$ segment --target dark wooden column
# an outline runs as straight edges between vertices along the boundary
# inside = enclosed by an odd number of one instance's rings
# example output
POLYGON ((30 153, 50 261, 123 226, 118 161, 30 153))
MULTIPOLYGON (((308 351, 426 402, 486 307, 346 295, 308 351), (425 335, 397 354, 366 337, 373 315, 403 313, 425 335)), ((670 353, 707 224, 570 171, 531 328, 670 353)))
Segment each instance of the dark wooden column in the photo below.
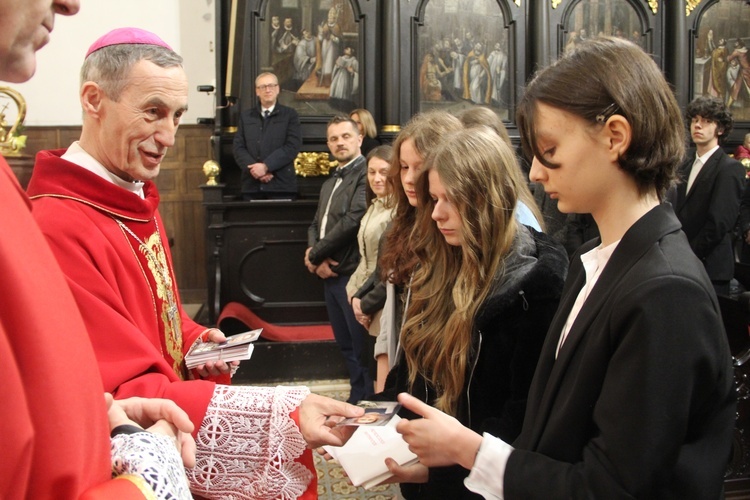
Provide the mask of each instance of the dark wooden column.
POLYGON ((393 135, 400 130, 401 73, 400 68, 401 39, 400 32, 401 23, 400 16, 400 0, 383 0, 381 13, 382 41, 383 54, 382 65, 383 70, 380 83, 381 93, 382 118, 381 131, 386 135, 393 135))
POLYGON ((670 0, 659 3, 664 10, 664 29, 663 33, 664 47, 664 70, 666 78, 673 86, 678 103, 683 110, 690 100, 689 90, 690 86, 691 61, 686 16, 686 0, 670 0))
POLYGON ((547 66, 551 61, 550 36, 550 31, 549 26, 550 22, 549 11, 550 0, 525 0, 527 7, 527 17, 528 21, 527 38, 527 48, 526 73, 530 78, 537 69, 547 66))

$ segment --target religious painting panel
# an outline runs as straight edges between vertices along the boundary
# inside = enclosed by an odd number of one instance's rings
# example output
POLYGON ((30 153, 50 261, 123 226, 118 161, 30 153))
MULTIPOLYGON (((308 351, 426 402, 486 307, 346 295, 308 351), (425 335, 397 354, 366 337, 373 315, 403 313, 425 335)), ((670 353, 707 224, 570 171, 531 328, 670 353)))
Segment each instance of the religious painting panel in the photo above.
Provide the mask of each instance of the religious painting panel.
POLYGON ((361 98, 363 63, 359 53, 359 25, 355 20, 355 13, 349 0, 277 0, 267 2, 265 14, 259 24, 260 72, 272 72, 277 75, 281 89, 279 100, 282 104, 295 108, 301 116, 331 115, 360 107, 361 98))
POLYGON ((514 75, 507 13, 497 0, 429 0, 424 8, 422 22, 417 25, 417 60, 415 66, 416 91, 419 97, 419 112, 437 108, 456 113, 467 107, 478 105, 489 106, 504 120, 509 120, 509 110, 513 108, 511 93, 514 82, 514 75))
POLYGON ((693 49, 693 98, 703 94, 717 97, 724 101, 736 121, 750 121, 750 60, 748 56, 748 47, 750 43, 750 6, 747 2, 735 0, 722 0, 712 4, 700 13, 693 49))
POLYGON ((562 52, 567 52, 573 49, 578 44, 590 37, 597 36, 614 36, 627 39, 639 45, 649 52, 648 39, 644 34, 643 23, 633 4, 627 0, 582 0, 573 6, 564 23, 564 42, 561 46, 562 52))

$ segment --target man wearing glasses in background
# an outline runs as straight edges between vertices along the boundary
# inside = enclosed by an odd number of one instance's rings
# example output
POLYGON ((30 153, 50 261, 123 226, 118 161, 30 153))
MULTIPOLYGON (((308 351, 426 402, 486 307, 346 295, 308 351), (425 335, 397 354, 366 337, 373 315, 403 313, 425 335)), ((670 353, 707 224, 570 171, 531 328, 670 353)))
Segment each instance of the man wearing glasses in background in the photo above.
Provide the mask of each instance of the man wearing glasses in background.
POLYGON ((267 72, 259 75, 255 81, 256 93, 258 100, 255 106, 241 113, 238 129, 233 142, 234 157, 241 170, 241 191, 244 200, 283 199, 297 199, 297 185, 294 167, 294 160, 299 152, 302 142, 300 120, 297 112, 293 109, 278 103, 280 89, 276 75, 267 72))

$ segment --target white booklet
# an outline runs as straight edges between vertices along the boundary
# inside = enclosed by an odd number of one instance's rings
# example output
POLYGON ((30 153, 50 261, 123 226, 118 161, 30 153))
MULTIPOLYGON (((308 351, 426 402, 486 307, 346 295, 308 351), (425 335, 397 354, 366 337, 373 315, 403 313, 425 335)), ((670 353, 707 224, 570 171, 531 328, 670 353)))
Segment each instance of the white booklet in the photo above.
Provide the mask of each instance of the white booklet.
POLYGON ((395 428, 400 418, 396 415, 390 419, 386 425, 376 426, 360 426, 343 447, 323 446, 326 451, 341 464, 354 486, 361 486, 368 490, 392 476, 385 464, 385 459, 390 457, 403 466, 414 464, 418 461, 417 456, 408 449, 408 445, 395 428))

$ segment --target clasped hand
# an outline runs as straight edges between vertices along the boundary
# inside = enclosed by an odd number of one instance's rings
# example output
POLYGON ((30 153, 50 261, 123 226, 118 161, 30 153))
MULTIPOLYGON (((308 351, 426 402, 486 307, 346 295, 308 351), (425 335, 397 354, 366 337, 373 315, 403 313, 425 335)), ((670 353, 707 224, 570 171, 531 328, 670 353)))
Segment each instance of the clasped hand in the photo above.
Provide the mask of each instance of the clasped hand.
POLYGON ((114 400, 111 394, 105 392, 105 399, 108 411, 110 430, 121 425, 134 425, 152 433, 167 436, 174 440, 176 448, 180 452, 184 466, 190 468, 195 465, 195 459, 196 445, 192 434, 194 426, 187 414, 172 401, 154 398, 131 398, 120 400, 114 400))
POLYGON ((317 275, 322 279, 326 279, 339 276, 331 268, 331 266, 337 266, 339 263, 327 257, 321 264, 317 265, 313 264, 308 257, 312 247, 307 247, 304 258, 304 263, 310 273, 313 273, 317 275))
POLYGON ((269 173, 269 168, 263 163, 260 162, 248 165, 249 172, 254 178, 260 180, 269 173))

